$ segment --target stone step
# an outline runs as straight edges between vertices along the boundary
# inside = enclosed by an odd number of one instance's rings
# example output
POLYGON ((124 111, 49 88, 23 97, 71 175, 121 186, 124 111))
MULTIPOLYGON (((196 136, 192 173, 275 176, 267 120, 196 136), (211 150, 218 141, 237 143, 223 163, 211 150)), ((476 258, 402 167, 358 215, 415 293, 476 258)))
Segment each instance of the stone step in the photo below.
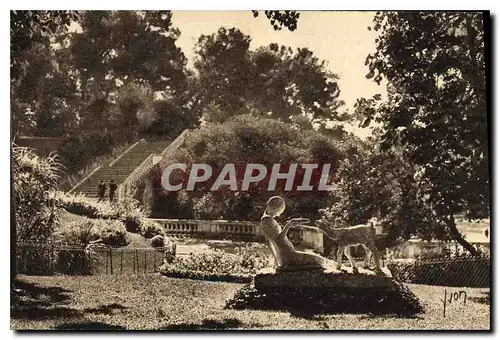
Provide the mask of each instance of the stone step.
POLYGON ((160 153, 171 144, 171 140, 166 141, 162 141, 158 141, 139 143, 136 145, 113 164, 110 167, 109 164, 103 166, 99 169, 83 183, 76 188, 75 193, 82 193, 88 195, 96 195, 97 187, 101 180, 105 181, 107 184, 111 178, 119 185, 124 182, 131 173, 150 155, 154 153, 160 153))

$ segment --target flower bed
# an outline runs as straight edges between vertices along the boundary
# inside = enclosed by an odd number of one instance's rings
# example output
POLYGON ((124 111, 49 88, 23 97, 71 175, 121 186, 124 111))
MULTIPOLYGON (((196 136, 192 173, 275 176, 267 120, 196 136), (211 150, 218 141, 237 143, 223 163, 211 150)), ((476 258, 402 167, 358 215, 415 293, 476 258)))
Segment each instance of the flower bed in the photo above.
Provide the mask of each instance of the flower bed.
POLYGON ((191 254, 186 258, 175 257, 170 263, 165 263, 160 269, 160 274, 170 277, 230 282, 250 282, 252 277, 261 269, 270 265, 269 259, 268 255, 260 253, 251 253, 246 250, 239 249, 236 253, 230 253, 222 251, 217 251, 207 254, 191 254))
POLYGON ((253 275, 241 275, 209 273, 201 271, 186 270, 170 268, 164 268, 161 270, 161 274, 168 277, 174 278, 193 279, 197 280, 214 281, 224 282, 243 283, 251 283, 253 275))

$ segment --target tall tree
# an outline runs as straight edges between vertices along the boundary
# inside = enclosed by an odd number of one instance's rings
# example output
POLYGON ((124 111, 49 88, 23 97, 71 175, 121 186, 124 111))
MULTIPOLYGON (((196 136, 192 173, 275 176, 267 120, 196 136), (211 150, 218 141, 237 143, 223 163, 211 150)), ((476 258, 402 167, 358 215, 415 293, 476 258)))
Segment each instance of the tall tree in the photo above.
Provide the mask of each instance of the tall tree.
POLYGON ((23 71, 23 67, 26 63, 23 57, 23 53, 31 48, 32 44, 44 42, 52 35, 66 31, 70 22, 79 20, 79 13, 75 11, 24 11, 14 10, 10 12, 10 52, 11 58, 10 62, 11 70, 11 81, 18 79, 23 71))
POLYGON ((290 48, 273 44, 254 51, 249 50, 251 38, 235 28, 230 29, 220 28, 217 33, 200 37, 196 46, 197 58, 195 65, 199 75, 200 93, 198 100, 206 107, 204 118, 209 121, 221 122, 235 115, 249 112, 255 115, 261 115, 304 126, 299 117, 306 117, 310 124, 323 124, 329 120, 340 120, 345 118, 338 110, 343 103, 339 98, 338 77, 326 68, 326 63, 319 60, 308 48, 300 48, 294 51, 290 48))
POLYGON ((434 221, 430 209, 420 200, 416 194, 418 188, 417 182, 413 176, 415 167, 403 159, 399 150, 393 150, 381 151, 377 146, 378 136, 370 137, 365 142, 352 136, 344 141, 345 157, 341 162, 337 176, 338 180, 334 189, 334 194, 337 199, 330 209, 325 209, 324 214, 329 220, 334 220, 337 225, 346 226, 366 223, 370 218, 375 216, 383 221, 383 226, 388 234, 385 246, 395 242, 399 237, 407 239, 413 236, 419 236, 427 240, 432 238, 447 239, 448 235, 439 224, 434 221))
MULTIPOLYGON (((297 30, 298 21, 300 14, 299 12, 286 10, 285 11, 273 10, 268 10, 263 12, 269 20, 271 24, 275 30, 281 30, 283 26, 287 28, 291 31, 297 30)), ((254 10, 252 12, 254 17, 258 17, 260 11, 254 10)))
POLYGON ((463 214, 470 219, 487 217, 489 213, 490 193, 487 116, 485 66, 484 24, 489 18, 482 13, 466 12, 380 12, 375 15, 373 29, 379 32, 375 53, 368 56, 366 62, 370 70, 367 76, 379 83, 385 78, 388 84, 388 98, 374 110, 364 110, 367 125, 373 120, 382 125, 382 145, 385 149, 395 145, 402 147, 404 156, 419 167, 415 177, 419 179, 419 192, 423 200, 432 207, 438 221, 444 224, 451 236, 472 254, 477 254, 476 249, 464 239, 456 227, 455 218, 457 214, 463 214))
POLYGON ((172 88, 182 87, 185 77, 185 66, 187 61, 181 50, 175 44, 180 34, 179 30, 172 26, 171 18, 172 14, 168 11, 89 11, 84 13, 81 32, 72 34, 71 50, 75 58, 76 68, 81 71, 83 85, 91 78, 102 84, 108 79, 113 87, 115 80, 125 81, 146 82, 156 91, 162 91, 168 86, 172 88))
POLYGON ((66 70, 62 65, 61 60, 57 58, 52 44, 57 35, 64 33, 68 28, 70 23, 79 19, 79 13, 75 11, 10 11, 10 54, 11 104, 13 123, 13 133, 34 134, 45 136, 58 135, 69 126, 71 112, 66 109, 74 91, 74 83, 66 70))
MULTIPOLYGON (((343 155, 338 143, 315 131, 301 131, 288 124, 272 119, 259 118, 248 115, 240 115, 220 124, 210 124, 191 133, 185 144, 174 153, 158 163, 147 182, 152 179, 155 190, 155 201, 153 211, 163 213, 162 217, 179 217, 188 218, 193 216, 180 215, 179 203, 184 203, 185 213, 191 214, 196 207, 200 212, 202 218, 213 219, 222 216, 229 219, 256 220, 261 216, 268 198, 274 195, 281 195, 286 198, 288 206, 287 213, 291 212, 312 218, 319 216, 317 210, 331 204, 332 197, 329 191, 309 191, 291 190, 285 187, 285 181, 279 181, 273 191, 267 190, 273 164, 284 164, 282 170, 292 163, 312 163, 321 164, 311 177, 311 181, 317 188, 323 164, 331 164, 330 175, 334 174, 343 155), (203 183, 198 183, 194 191, 167 192, 161 185, 162 170, 171 163, 193 164, 198 163, 208 164, 214 169, 211 179, 203 183), (234 164, 238 190, 242 188, 242 181, 246 166, 251 163, 263 164, 268 169, 267 174, 261 182, 251 184, 247 189, 241 191, 231 191, 225 184, 213 192, 211 188, 216 178, 227 164, 234 164)), ((295 173, 294 188, 302 183, 304 169, 299 166, 295 173)), ((175 183, 177 174, 173 173, 171 180, 175 183)))
MULTIPOLYGON (((82 32, 71 34, 69 48, 80 76, 83 102, 96 107, 89 107, 83 111, 99 116, 86 120, 105 124, 118 116, 128 120, 127 126, 133 130, 149 130, 147 126, 139 126, 139 121, 165 125, 165 119, 154 119, 158 115, 153 114, 156 105, 144 105, 146 100, 152 102, 155 96, 177 111, 181 110, 190 98, 185 94, 189 91, 187 78, 190 74, 186 68, 187 60, 176 42, 180 35, 179 30, 172 26, 172 14, 168 11, 91 11, 85 13, 82 20, 82 32), (138 114, 143 113, 148 109, 150 118, 143 120, 138 114), (119 99, 127 96, 127 101, 119 99), (146 92, 150 98, 146 98, 146 92)), ((152 129, 157 132, 164 132, 172 122, 168 125, 152 129)))
POLYGON ((252 67, 253 71, 250 98, 261 112, 268 113, 273 118, 278 118, 284 121, 291 121, 294 116, 307 116, 312 123, 319 123, 329 120, 342 120, 341 115, 338 111, 343 102, 338 99, 340 92, 338 85, 338 76, 327 69, 325 61, 320 61, 308 48, 299 48, 295 52, 290 48, 275 44, 271 44, 251 53, 252 67))

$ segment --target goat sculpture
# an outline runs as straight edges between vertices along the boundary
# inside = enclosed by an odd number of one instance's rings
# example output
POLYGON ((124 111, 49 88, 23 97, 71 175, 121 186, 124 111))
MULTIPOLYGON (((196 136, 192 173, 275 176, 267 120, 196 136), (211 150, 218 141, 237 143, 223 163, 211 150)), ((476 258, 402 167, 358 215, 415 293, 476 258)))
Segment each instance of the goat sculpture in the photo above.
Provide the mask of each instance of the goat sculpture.
POLYGON ((375 273, 382 273, 377 250, 375 244, 375 236, 374 219, 371 220, 366 224, 357 225, 343 228, 332 228, 331 223, 323 219, 315 221, 316 226, 328 237, 333 240, 338 244, 337 257, 337 269, 341 269, 342 255, 345 254, 349 261, 353 269, 353 273, 358 273, 358 269, 350 253, 350 247, 353 246, 360 245, 364 248, 366 256, 363 268, 368 268, 371 256, 373 253, 375 264, 375 273))

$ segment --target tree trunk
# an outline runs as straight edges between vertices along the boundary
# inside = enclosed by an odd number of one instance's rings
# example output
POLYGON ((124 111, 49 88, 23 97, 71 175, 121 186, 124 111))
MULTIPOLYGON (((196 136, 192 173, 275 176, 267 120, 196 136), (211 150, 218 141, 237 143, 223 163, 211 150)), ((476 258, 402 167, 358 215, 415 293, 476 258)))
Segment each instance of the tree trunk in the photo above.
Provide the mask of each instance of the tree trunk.
POLYGON ((449 230, 450 234, 454 240, 458 243, 472 255, 475 256, 480 256, 481 252, 475 248, 474 247, 474 246, 464 239, 457 228, 454 217, 455 216, 451 215, 446 219, 446 223, 449 230))
POLYGON ((13 158, 13 154, 12 143, 11 146, 11 164, 10 168, 11 188, 10 192, 11 194, 11 237, 10 241, 11 245, 11 268, 10 273, 11 285, 13 285, 15 281, 17 274, 16 262, 17 256, 17 232, 15 223, 16 219, 15 212, 16 214, 16 197, 15 193, 13 180, 14 172, 13 158))

